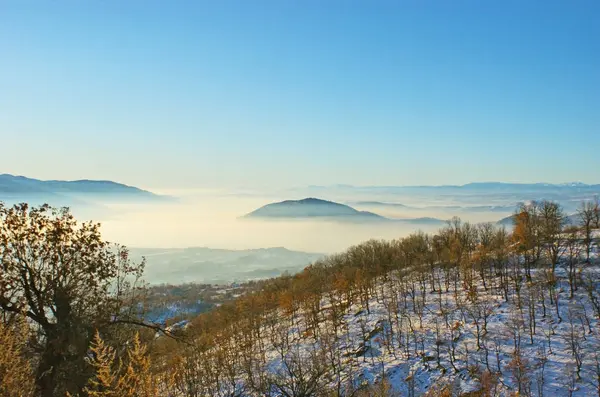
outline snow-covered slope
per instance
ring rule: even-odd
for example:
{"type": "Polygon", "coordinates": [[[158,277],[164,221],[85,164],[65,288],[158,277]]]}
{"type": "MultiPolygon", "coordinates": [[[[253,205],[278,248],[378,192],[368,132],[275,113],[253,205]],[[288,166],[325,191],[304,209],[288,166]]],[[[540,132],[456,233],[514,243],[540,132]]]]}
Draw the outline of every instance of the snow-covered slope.
{"type": "Polygon", "coordinates": [[[588,264],[581,258],[570,274],[567,252],[553,274],[548,266],[531,269],[530,278],[517,257],[498,264],[487,263],[487,269],[465,268],[405,268],[391,272],[360,289],[324,293],[319,300],[292,301],[260,318],[261,326],[252,333],[242,323],[231,330],[225,330],[214,349],[202,356],[203,363],[214,363],[214,368],[227,369],[232,375],[229,381],[222,378],[216,387],[225,395],[289,395],[293,396],[348,395],[369,384],[390,386],[386,393],[398,393],[403,396],[438,395],[440,387],[446,387],[454,396],[490,390],[491,396],[527,395],[544,396],[580,396],[597,395],[600,388],[600,269],[598,265],[598,250],[595,246],[588,264]],[[569,274],[574,288],[572,298],[569,274]],[[229,357],[227,351],[236,352],[229,357]]]}

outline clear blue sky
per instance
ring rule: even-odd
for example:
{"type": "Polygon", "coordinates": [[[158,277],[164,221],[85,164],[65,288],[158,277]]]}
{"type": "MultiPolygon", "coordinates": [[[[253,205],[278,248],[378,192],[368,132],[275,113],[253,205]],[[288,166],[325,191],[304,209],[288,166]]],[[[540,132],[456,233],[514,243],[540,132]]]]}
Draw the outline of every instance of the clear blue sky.
{"type": "Polygon", "coordinates": [[[109,179],[147,187],[171,187],[293,185],[346,183],[364,185],[450,184],[495,180],[515,182],[600,182],[600,1],[363,1],[341,0],[206,1],[90,0],[54,1],[0,0],[0,171],[47,179],[109,179]]]}

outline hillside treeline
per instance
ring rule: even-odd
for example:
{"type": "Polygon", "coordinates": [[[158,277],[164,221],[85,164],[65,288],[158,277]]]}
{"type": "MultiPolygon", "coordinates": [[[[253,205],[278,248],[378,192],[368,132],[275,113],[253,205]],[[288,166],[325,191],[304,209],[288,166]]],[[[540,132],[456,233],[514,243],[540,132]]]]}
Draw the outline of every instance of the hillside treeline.
{"type": "Polygon", "coordinates": [[[596,260],[600,208],[597,202],[583,202],[578,212],[579,225],[567,225],[566,215],[558,203],[543,201],[520,206],[515,212],[512,231],[489,223],[473,224],[455,218],[434,234],[417,233],[394,241],[368,241],[314,263],[296,275],[279,277],[257,284],[253,291],[192,320],[185,329],[171,332],[143,321],[144,286],[139,283],[144,265],[131,263],[124,248],[115,249],[101,239],[97,223],[78,224],[66,210],[26,206],[0,207],[0,342],[0,395],[13,396],[213,396],[309,396],[412,395],[571,395],[580,391],[600,395],[600,339],[597,328],[600,317],[600,287],[596,260]]]}

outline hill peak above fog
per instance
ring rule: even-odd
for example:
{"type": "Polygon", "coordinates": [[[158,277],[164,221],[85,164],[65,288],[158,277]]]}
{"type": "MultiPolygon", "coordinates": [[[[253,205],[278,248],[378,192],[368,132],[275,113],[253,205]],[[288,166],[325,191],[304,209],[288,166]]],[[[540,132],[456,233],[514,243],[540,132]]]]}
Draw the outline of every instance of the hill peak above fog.
{"type": "Polygon", "coordinates": [[[247,218],[293,218],[297,219],[306,218],[332,218],[340,220],[354,220],[359,221],[372,220],[376,221],[387,220],[386,218],[371,212],[365,211],[359,211],[347,205],[312,197],[308,197],[300,200],[289,200],[268,204],[255,210],[244,216],[247,218]]]}
{"type": "Polygon", "coordinates": [[[324,220],[331,220],[349,222],[392,222],[408,224],[431,225],[440,225],[445,222],[439,219],[430,217],[408,218],[388,218],[369,211],[360,211],[348,205],[312,197],[296,200],[286,200],[279,202],[268,204],[253,211],[242,218],[271,219],[301,219],[324,220]]]}

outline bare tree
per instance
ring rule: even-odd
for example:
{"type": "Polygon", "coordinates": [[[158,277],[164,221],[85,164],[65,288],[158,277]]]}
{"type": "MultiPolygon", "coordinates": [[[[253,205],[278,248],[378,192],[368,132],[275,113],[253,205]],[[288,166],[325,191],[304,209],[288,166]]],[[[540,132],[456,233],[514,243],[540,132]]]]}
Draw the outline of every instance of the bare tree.
{"type": "Polygon", "coordinates": [[[466,312],[472,321],[475,326],[475,331],[477,351],[481,349],[481,339],[487,332],[487,326],[489,319],[493,312],[493,305],[489,301],[485,300],[479,300],[466,307],[466,312]]]}
{"type": "Polygon", "coordinates": [[[565,215],[562,208],[558,203],[550,201],[542,201],[540,209],[540,213],[542,240],[546,253],[551,265],[552,273],[554,273],[557,264],[562,254],[564,249],[562,245],[562,234],[565,223],[565,215]]]}
{"type": "Polygon", "coordinates": [[[567,394],[570,397],[572,397],[574,392],[577,390],[576,385],[577,380],[576,371],[571,368],[567,368],[567,373],[565,378],[563,379],[565,388],[566,388],[567,394]]]}
{"type": "Polygon", "coordinates": [[[596,229],[600,228],[600,201],[598,196],[595,196],[593,202],[593,211],[594,215],[593,220],[593,224],[596,229]]]}
{"type": "Polygon", "coordinates": [[[525,299],[527,303],[527,308],[528,318],[527,325],[529,330],[530,340],[531,344],[533,344],[533,339],[536,332],[536,328],[537,324],[536,319],[536,289],[532,282],[529,287],[526,294],[525,299]]]}
{"type": "Polygon", "coordinates": [[[590,259],[590,253],[593,240],[592,237],[593,237],[592,232],[595,225],[595,220],[598,204],[597,197],[595,201],[583,201],[577,211],[577,215],[579,219],[579,223],[583,236],[583,243],[585,247],[586,258],[586,262],[589,263],[590,259]]]}
{"type": "Polygon", "coordinates": [[[582,283],[587,293],[589,302],[592,306],[595,315],[597,319],[600,319],[600,285],[597,280],[596,272],[588,269],[583,275],[582,279],[582,283]]]}
{"type": "MultiPolygon", "coordinates": [[[[570,292],[569,297],[572,299],[577,288],[576,270],[580,254],[581,247],[580,249],[579,229],[576,227],[570,227],[565,230],[565,235],[564,242],[568,267],[568,277],[570,292]]],[[[588,260],[589,258],[589,250],[588,252],[588,260]]]]}
{"type": "Polygon", "coordinates": [[[268,373],[268,381],[270,385],[270,390],[278,395],[289,397],[308,397],[320,394],[324,389],[323,376],[327,371],[327,362],[322,351],[315,346],[311,347],[306,351],[301,351],[300,345],[294,345],[285,354],[279,368],[273,372],[268,373]]]}
{"type": "Polygon", "coordinates": [[[585,333],[576,322],[578,317],[576,312],[572,305],[570,305],[567,312],[567,316],[569,323],[569,325],[565,335],[563,336],[571,351],[571,353],[576,365],[576,376],[578,380],[581,379],[581,370],[583,362],[583,351],[581,343],[585,333]]]}
{"type": "Polygon", "coordinates": [[[536,381],[537,391],[538,397],[544,397],[545,374],[545,370],[548,360],[547,352],[545,346],[543,345],[538,348],[536,356],[537,366],[536,381]]]}
{"type": "Polygon", "coordinates": [[[520,351],[516,351],[513,355],[513,359],[509,362],[507,366],[511,373],[514,381],[516,383],[519,395],[530,396],[531,394],[531,381],[530,377],[531,367],[530,362],[524,357],[522,355],[520,351]]]}
{"type": "Polygon", "coordinates": [[[478,232],[479,242],[477,253],[476,262],[481,280],[484,288],[487,292],[487,273],[489,272],[491,263],[491,257],[494,246],[494,237],[496,232],[494,227],[490,222],[479,224],[477,228],[478,232]]]}
{"type": "Polygon", "coordinates": [[[597,396],[600,397],[600,352],[597,348],[594,352],[593,357],[594,358],[592,372],[591,376],[588,378],[590,383],[594,386],[597,396]]]}
{"type": "Polygon", "coordinates": [[[546,338],[547,343],[548,347],[548,354],[553,354],[552,347],[552,338],[555,334],[555,331],[556,327],[551,319],[546,319],[546,327],[542,327],[543,332],[546,338]]]}

